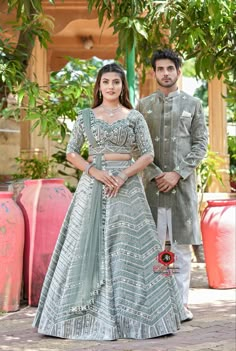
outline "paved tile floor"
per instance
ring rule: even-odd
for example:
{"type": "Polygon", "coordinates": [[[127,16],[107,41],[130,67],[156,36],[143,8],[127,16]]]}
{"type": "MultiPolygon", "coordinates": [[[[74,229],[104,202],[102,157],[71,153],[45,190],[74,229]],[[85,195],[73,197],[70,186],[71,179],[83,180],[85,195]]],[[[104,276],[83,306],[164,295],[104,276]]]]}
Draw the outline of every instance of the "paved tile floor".
{"type": "Polygon", "coordinates": [[[195,318],[192,321],[183,323],[181,328],[176,335],[146,340],[124,340],[100,342],[96,341],[75,341],[43,336],[38,334],[31,326],[36,309],[34,307],[24,306],[17,312],[8,313],[0,317],[0,351],[80,351],[84,350],[91,351],[184,351],[235,351],[235,323],[236,319],[235,312],[235,307],[236,289],[230,289],[219,290],[208,288],[204,263],[192,263],[192,273],[190,297],[190,306],[195,318]]]}

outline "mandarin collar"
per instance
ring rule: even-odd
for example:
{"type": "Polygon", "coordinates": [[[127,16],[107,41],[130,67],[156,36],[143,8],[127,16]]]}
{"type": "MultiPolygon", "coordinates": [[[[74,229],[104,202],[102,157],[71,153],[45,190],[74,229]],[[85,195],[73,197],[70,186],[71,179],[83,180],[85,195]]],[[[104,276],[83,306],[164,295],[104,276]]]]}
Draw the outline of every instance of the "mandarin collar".
{"type": "Polygon", "coordinates": [[[172,98],[179,95],[180,94],[180,90],[178,89],[168,94],[168,96],[165,96],[164,93],[159,90],[156,91],[157,95],[163,99],[170,98],[172,98]]]}

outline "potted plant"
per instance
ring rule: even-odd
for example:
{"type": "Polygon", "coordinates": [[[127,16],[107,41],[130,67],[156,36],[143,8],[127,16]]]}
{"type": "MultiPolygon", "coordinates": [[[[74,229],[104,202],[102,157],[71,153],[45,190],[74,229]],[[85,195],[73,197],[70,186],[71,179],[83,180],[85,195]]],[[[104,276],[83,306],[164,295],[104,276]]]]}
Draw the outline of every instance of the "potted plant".
{"type": "Polygon", "coordinates": [[[23,213],[25,225],[25,240],[23,272],[24,272],[24,297],[28,300],[28,304],[32,306],[37,306],[43,282],[59,232],[67,211],[72,199],[72,195],[68,188],[64,185],[64,178],[55,178],[55,159],[43,157],[40,159],[34,156],[26,159],[20,157],[16,158],[19,165],[20,172],[15,176],[18,194],[16,197],[16,201],[23,213]]]}
{"type": "MultiPolygon", "coordinates": [[[[59,165],[58,174],[62,175],[65,178],[69,177],[73,181],[65,181],[65,185],[69,188],[69,190],[73,193],[76,189],[77,184],[82,174],[82,171],[74,167],[71,163],[67,161],[66,156],[66,147],[65,145],[63,146],[57,147],[58,151],[52,155],[52,159],[59,165]]],[[[80,155],[86,160],[87,160],[88,156],[88,146],[85,142],[81,149],[80,155]]]]}
{"type": "Polygon", "coordinates": [[[196,170],[197,176],[197,187],[199,202],[199,212],[200,216],[203,209],[204,204],[203,202],[204,198],[204,194],[208,189],[212,182],[214,178],[215,179],[221,183],[223,185],[222,179],[221,175],[219,171],[219,168],[223,161],[223,159],[215,152],[210,150],[210,149],[209,145],[208,148],[207,153],[205,157],[199,165],[196,170]]]}
{"type": "Polygon", "coordinates": [[[231,192],[235,193],[236,191],[236,136],[228,136],[228,152],[230,159],[230,178],[231,192]]]}
{"type": "MultiPolygon", "coordinates": [[[[222,178],[219,172],[219,167],[222,162],[222,158],[218,156],[216,152],[211,151],[208,145],[208,150],[206,156],[198,166],[196,170],[197,178],[197,184],[198,198],[199,200],[198,205],[199,219],[201,222],[201,217],[203,210],[206,205],[204,202],[204,194],[207,190],[210,184],[212,183],[213,177],[219,181],[222,185],[222,178]]],[[[193,250],[196,260],[201,263],[205,262],[204,254],[203,249],[203,244],[199,245],[192,245],[193,250]]]]}

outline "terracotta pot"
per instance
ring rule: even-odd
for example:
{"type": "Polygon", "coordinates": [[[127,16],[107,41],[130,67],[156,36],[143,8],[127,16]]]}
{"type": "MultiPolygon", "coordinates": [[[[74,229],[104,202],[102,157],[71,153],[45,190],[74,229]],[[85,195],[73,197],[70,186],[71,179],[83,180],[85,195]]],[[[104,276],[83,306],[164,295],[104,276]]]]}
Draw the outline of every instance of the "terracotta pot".
{"type": "Polygon", "coordinates": [[[212,288],[224,289],[225,288],[236,288],[235,255],[235,241],[236,232],[235,234],[236,212],[236,200],[230,199],[225,199],[223,200],[217,200],[207,201],[208,204],[202,215],[201,224],[202,235],[207,273],[209,286],[212,288]]]}
{"type": "Polygon", "coordinates": [[[0,192],[0,310],[8,312],[17,311],[20,305],[20,297],[22,281],[23,256],[24,244],[24,220],[23,215],[19,207],[12,198],[13,194],[12,192],[0,192]]]}
{"type": "Polygon", "coordinates": [[[25,186],[18,197],[17,202],[21,208],[24,215],[26,229],[25,234],[24,267],[24,292],[30,306],[37,306],[39,299],[42,286],[56,241],[62,224],[73,195],[66,187],[63,179],[40,179],[38,180],[26,180],[24,183],[25,186]]]}

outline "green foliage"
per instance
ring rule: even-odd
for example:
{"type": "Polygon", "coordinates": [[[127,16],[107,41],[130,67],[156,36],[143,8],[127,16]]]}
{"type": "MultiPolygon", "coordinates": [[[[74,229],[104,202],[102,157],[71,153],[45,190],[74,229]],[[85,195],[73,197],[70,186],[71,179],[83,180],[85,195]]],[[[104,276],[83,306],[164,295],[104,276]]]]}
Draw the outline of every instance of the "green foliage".
{"type": "MultiPolygon", "coordinates": [[[[20,32],[18,41],[17,46],[21,46],[21,53],[18,49],[18,58],[23,53],[23,49],[27,49],[29,45],[29,41],[34,44],[35,38],[37,37],[41,44],[45,47],[47,46],[47,42],[50,41],[50,34],[54,28],[54,18],[44,13],[41,0],[2,0],[1,2],[6,4],[8,14],[15,13],[15,20],[7,24],[11,26],[11,31],[20,32]],[[23,38],[28,40],[28,42],[24,42],[23,38]]],[[[55,5],[54,0],[48,0],[49,4],[55,5]]],[[[16,46],[14,43],[14,47],[16,46]]]]}
{"type": "Polygon", "coordinates": [[[201,100],[204,111],[204,113],[207,125],[209,124],[209,117],[208,100],[208,82],[206,81],[202,81],[202,83],[195,91],[193,95],[197,97],[201,100]]]}
{"type": "MultiPolygon", "coordinates": [[[[47,44],[50,40],[50,36],[54,28],[54,18],[43,13],[42,4],[41,0],[23,0],[19,1],[13,0],[8,0],[6,6],[8,13],[15,12],[15,20],[4,24],[5,29],[0,25],[1,39],[1,51],[2,55],[0,60],[7,64],[11,64],[11,60],[20,65],[21,65],[21,69],[19,73],[19,78],[25,78],[25,74],[22,76],[23,72],[25,73],[34,45],[36,37],[42,46],[46,48],[47,44]],[[17,43],[16,41],[8,39],[12,37],[18,37],[17,43]]],[[[52,3],[54,2],[50,1],[48,2],[52,3]]]]}
{"type": "Polygon", "coordinates": [[[55,168],[55,162],[53,159],[49,159],[46,157],[44,157],[40,159],[36,157],[28,158],[30,159],[25,159],[21,157],[20,157],[15,158],[15,159],[19,166],[19,172],[13,175],[13,179],[17,180],[18,179],[37,179],[48,178],[52,178],[56,175],[55,168]]]}
{"type": "Polygon", "coordinates": [[[0,39],[0,109],[6,106],[7,95],[11,92],[15,95],[15,90],[22,81],[29,81],[26,77],[24,63],[23,65],[24,60],[27,60],[27,56],[23,49],[22,53],[14,48],[14,43],[10,42],[10,39],[4,38],[5,31],[0,27],[0,32],[1,36],[0,39]]]}
{"type": "Polygon", "coordinates": [[[195,65],[195,61],[194,59],[190,59],[186,61],[185,61],[182,68],[182,72],[183,76],[188,77],[196,77],[195,65]]]}
{"type": "Polygon", "coordinates": [[[197,176],[197,190],[200,195],[199,203],[199,207],[200,209],[203,199],[203,197],[204,191],[205,193],[212,182],[213,179],[215,179],[221,183],[221,185],[224,185],[222,181],[222,178],[220,172],[220,168],[224,160],[220,157],[217,154],[217,153],[210,150],[209,146],[208,149],[206,156],[198,166],[196,170],[197,176]]]}
{"type": "Polygon", "coordinates": [[[208,105],[208,83],[205,81],[203,81],[202,85],[195,90],[194,96],[196,96],[200,98],[202,102],[203,107],[207,107],[208,105]]]}
{"type": "Polygon", "coordinates": [[[38,87],[38,91],[31,96],[32,101],[26,105],[24,105],[26,117],[24,118],[35,121],[33,128],[40,126],[40,131],[43,136],[47,135],[52,138],[64,140],[67,130],[67,120],[75,121],[78,111],[77,110],[90,106],[92,101],[93,93],[93,87],[98,68],[102,67],[102,61],[98,60],[94,58],[88,61],[70,58],[70,61],[60,72],[51,74],[49,89],[42,89],[38,87]]]}
{"type": "MultiPolygon", "coordinates": [[[[136,45],[136,65],[142,68],[144,73],[146,68],[150,63],[150,58],[154,50],[167,46],[173,46],[182,54],[185,60],[195,58],[195,70],[198,77],[208,80],[216,76],[219,78],[223,76],[228,88],[226,99],[233,112],[232,120],[236,119],[236,89],[235,85],[236,67],[236,2],[227,0],[162,0],[158,1],[148,0],[88,0],[88,7],[90,11],[94,6],[98,11],[98,21],[101,26],[107,20],[111,21],[110,27],[114,28],[114,33],[118,33],[119,41],[118,56],[124,55],[136,45]]],[[[17,120],[23,111],[28,119],[34,121],[33,128],[40,127],[41,136],[48,135],[56,138],[60,135],[63,140],[66,132],[65,116],[68,115],[68,119],[74,120],[79,105],[83,108],[89,100],[91,95],[89,88],[84,86],[82,75],[77,77],[77,82],[66,79],[70,72],[65,72],[59,81],[53,82],[53,76],[51,87],[41,87],[35,82],[28,80],[26,74],[26,69],[36,38],[38,38],[42,46],[47,47],[53,27],[53,18],[44,14],[41,0],[6,0],[8,12],[16,11],[15,22],[10,24],[10,32],[19,33],[17,43],[11,41],[6,29],[0,28],[1,35],[0,42],[0,107],[3,117],[8,118],[14,116],[17,120]],[[6,99],[9,92],[17,96],[17,104],[14,109],[6,107],[6,99]]],[[[49,3],[54,4],[54,0],[49,0],[49,3]]]]}
{"type": "Polygon", "coordinates": [[[32,130],[39,126],[39,133],[43,136],[47,135],[53,139],[58,140],[64,140],[68,129],[67,124],[67,120],[75,121],[78,110],[87,107],[91,105],[93,94],[93,87],[98,69],[103,65],[102,61],[95,58],[86,61],[67,57],[71,60],[61,71],[52,73],[48,87],[40,87],[37,82],[26,81],[15,87],[14,93],[17,95],[17,105],[13,108],[7,107],[2,110],[2,115],[5,119],[12,115],[16,120],[20,118],[22,111],[24,112],[25,119],[33,121],[32,130]]]}
{"type": "Polygon", "coordinates": [[[232,181],[236,181],[236,136],[228,136],[227,141],[228,139],[228,152],[230,159],[230,178],[232,181]]]}
{"type": "Polygon", "coordinates": [[[144,69],[150,64],[149,60],[154,50],[167,46],[172,46],[183,55],[185,60],[195,58],[195,70],[198,77],[206,80],[210,80],[216,76],[219,78],[223,76],[228,87],[227,102],[234,105],[234,115],[236,112],[235,102],[236,96],[236,89],[235,85],[236,75],[236,2],[227,0],[164,0],[160,1],[146,0],[125,0],[127,1],[113,0],[108,1],[102,0],[88,0],[89,5],[89,9],[95,8],[98,9],[100,26],[107,19],[113,20],[110,26],[114,28],[114,33],[119,32],[119,44],[118,55],[125,55],[127,47],[131,49],[135,43],[136,47],[136,64],[144,69]],[[138,32],[141,27],[142,31],[138,32]]]}
{"type": "MultiPolygon", "coordinates": [[[[66,156],[66,147],[58,147],[58,151],[52,155],[53,160],[54,159],[56,163],[63,167],[63,170],[59,169],[57,172],[63,176],[69,176],[73,178],[78,182],[82,174],[82,171],[74,167],[71,163],[67,161],[66,156]]],[[[86,161],[88,158],[88,146],[85,142],[81,149],[80,154],[86,161]]],[[[73,193],[75,189],[75,187],[71,186],[67,181],[66,185],[73,193]]]]}
{"type": "Polygon", "coordinates": [[[228,110],[230,111],[230,116],[228,119],[233,122],[236,122],[236,102],[235,104],[236,98],[236,73],[234,72],[227,74],[226,76],[225,74],[225,79],[224,81],[227,86],[227,95],[225,96],[224,97],[227,103],[228,110]]]}
{"type": "MultiPolygon", "coordinates": [[[[5,9],[8,13],[15,12],[15,21],[4,23],[4,28],[0,25],[0,109],[2,115],[2,109],[5,109],[3,113],[5,118],[11,117],[12,113],[7,107],[7,97],[9,93],[13,94],[22,93],[18,97],[19,106],[17,106],[14,112],[14,117],[19,117],[21,110],[20,101],[26,96],[30,97],[38,88],[36,83],[30,81],[27,77],[26,71],[36,39],[37,38],[42,46],[46,48],[54,27],[54,18],[43,13],[42,4],[42,0],[10,0],[6,1],[2,0],[3,4],[5,1],[5,9]],[[16,40],[11,38],[17,38],[17,42],[16,40]]],[[[55,2],[51,0],[50,3],[52,4],[55,2]]]]}
{"type": "Polygon", "coordinates": [[[176,49],[185,54],[185,58],[189,59],[196,56],[196,72],[198,76],[203,75],[209,79],[214,78],[217,74],[219,78],[225,70],[234,67],[235,59],[232,55],[235,49],[235,12],[236,6],[234,2],[223,0],[207,0],[203,1],[195,0],[176,0],[171,7],[168,1],[165,10],[165,14],[166,28],[171,28],[170,37],[171,42],[176,41],[176,49]],[[180,37],[176,40],[176,36],[180,37]],[[224,58],[225,62],[222,62],[224,58]]]}
{"type": "MultiPolygon", "coordinates": [[[[195,67],[197,76],[204,79],[209,80],[215,77],[221,78],[223,76],[228,87],[227,102],[233,106],[236,96],[236,88],[235,86],[236,72],[236,1],[220,0],[207,0],[203,1],[197,0],[176,0],[170,7],[170,3],[166,6],[165,13],[165,28],[170,28],[170,42],[174,44],[176,50],[182,53],[186,60],[194,57],[196,60],[195,67]]],[[[234,116],[236,112],[235,105],[234,105],[234,116]]]]}
{"type": "Polygon", "coordinates": [[[122,2],[118,0],[114,1],[114,0],[107,1],[99,0],[88,0],[88,7],[90,12],[94,5],[98,11],[98,19],[100,27],[103,23],[103,21],[107,19],[112,21],[110,27],[114,28],[114,34],[118,32],[119,42],[119,53],[125,53],[127,49],[130,51],[136,41],[141,41],[144,39],[148,40],[148,35],[146,22],[145,17],[141,15],[146,11],[150,11],[152,7],[151,1],[141,0],[128,0],[122,2]]]}

